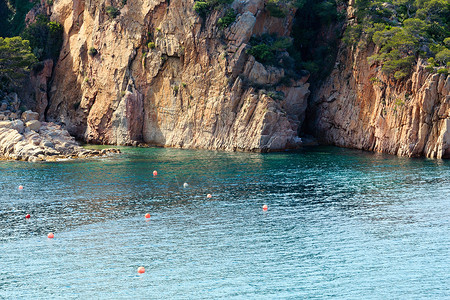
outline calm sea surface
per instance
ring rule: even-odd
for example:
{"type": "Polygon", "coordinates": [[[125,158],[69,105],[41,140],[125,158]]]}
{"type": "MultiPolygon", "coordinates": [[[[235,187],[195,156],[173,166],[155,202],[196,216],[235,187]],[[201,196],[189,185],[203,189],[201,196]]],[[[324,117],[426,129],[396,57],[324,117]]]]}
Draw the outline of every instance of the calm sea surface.
{"type": "Polygon", "coordinates": [[[290,153],[259,154],[160,149],[122,148],[123,153],[109,158],[53,163],[0,162],[0,298],[11,299],[289,299],[450,299],[450,161],[403,158],[343,149],[318,147],[290,153]],[[146,274],[136,273],[139,266],[146,267],[146,274]],[[48,232],[54,232],[55,239],[47,239],[48,232]],[[146,213],[151,213],[150,221],[143,218],[146,213]],[[264,203],[270,208],[266,211],[261,210],[264,203]],[[159,175],[153,178],[152,171],[157,170],[159,175]],[[31,219],[24,219],[29,212],[31,219]]]}

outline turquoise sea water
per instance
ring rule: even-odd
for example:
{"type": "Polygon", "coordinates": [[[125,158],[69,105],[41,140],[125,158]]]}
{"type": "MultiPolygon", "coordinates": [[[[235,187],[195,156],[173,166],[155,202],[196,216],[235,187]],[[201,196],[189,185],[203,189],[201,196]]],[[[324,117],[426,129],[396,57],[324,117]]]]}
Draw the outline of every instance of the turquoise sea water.
{"type": "Polygon", "coordinates": [[[0,162],[0,299],[136,299],[381,299],[450,299],[450,161],[402,158],[337,148],[319,147],[296,152],[267,154],[210,152],[186,150],[122,148],[123,153],[109,158],[51,163],[0,162]],[[139,266],[147,268],[145,275],[136,273],[139,266]],[[48,232],[55,232],[55,239],[46,238],[48,232]],[[262,211],[262,204],[268,204],[268,211],[262,211]],[[151,214],[150,221],[143,218],[147,212],[151,214]],[[152,177],[153,169],[158,171],[158,177],[152,177]],[[190,185],[183,189],[184,181],[190,185]],[[31,219],[24,219],[29,212],[31,219]]]}

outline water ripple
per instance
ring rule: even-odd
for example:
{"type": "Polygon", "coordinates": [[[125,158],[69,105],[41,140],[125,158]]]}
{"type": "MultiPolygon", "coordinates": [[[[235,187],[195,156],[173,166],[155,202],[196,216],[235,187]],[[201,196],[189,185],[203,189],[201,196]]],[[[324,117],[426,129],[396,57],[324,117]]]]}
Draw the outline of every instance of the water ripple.
{"type": "Polygon", "coordinates": [[[320,299],[328,298],[349,299],[384,299],[449,298],[450,233],[450,162],[441,160],[409,159],[343,149],[323,147],[292,153],[259,154],[157,149],[123,148],[123,155],[102,159],[48,163],[0,162],[0,298],[17,299],[28,297],[35,299],[61,298],[128,299],[137,296],[154,299],[320,299]],[[138,276],[136,269],[141,265],[146,267],[146,274],[138,276]],[[46,239],[46,233],[55,232],[55,239],[46,239]],[[151,212],[152,218],[147,222],[142,215],[151,212]],[[262,204],[269,204],[268,212],[262,212],[262,204]],[[28,221],[24,217],[28,212],[33,216],[28,221]],[[23,192],[17,189],[19,184],[25,185],[23,192]],[[153,177],[152,172],[156,169],[160,175],[153,177]],[[212,199],[205,198],[207,193],[213,193],[212,199]],[[188,188],[183,188],[184,181],[190,184],[188,188]]]}

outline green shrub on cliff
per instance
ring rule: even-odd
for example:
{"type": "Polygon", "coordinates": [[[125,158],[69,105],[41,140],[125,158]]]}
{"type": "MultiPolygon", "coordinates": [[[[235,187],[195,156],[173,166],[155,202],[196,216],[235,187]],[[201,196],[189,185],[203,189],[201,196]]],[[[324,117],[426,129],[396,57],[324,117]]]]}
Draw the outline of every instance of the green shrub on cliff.
{"type": "Polygon", "coordinates": [[[90,56],[94,56],[98,54],[98,50],[94,47],[90,47],[88,51],[88,53],[90,56]]]}
{"type": "Polygon", "coordinates": [[[283,92],[279,91],[263,91],[263,93],[274,100],[278,100],[280,101],[284,100],[285,96],[285,94],[283,92]]]}
{"type": "Polygon", "coordinates": [[[350,44],[358,41],[361,48],[373,43],[377,46],[378,52],[369,58],[369,62],[381,65],[384,72],[396,79],[401,79],[407,77],[419,56],[426,57],[436,56],[436,60],[444,65],[449,60],[448,53],[450,30],[450,0],[377,0],[373,1],[365,0],[355,0],[357,23],[346,30],[344,41],[350,44]]]}
{"type": "Polygon", "coordinates": [[[438,69],[437,73],[440,74],[448,75],[449,73],[449,71],[445,68],[440,68],[442,69],[438,69]]]}
{"type": "Polygon", "coordinates": [[[392,27],[388,26],[381,31],[376,31],[371,40],[380,48],[379,53],[374,55],[369,58],[369,62],[374,62],[381,63],[383,72],[394,75],[395,79],[401,79],[407,76],[415,60],[415,55],[418,50],[418,38],[413,31],[409,31],[407,26],[403,28],[397,27],[392,27]]]}
{"type": "Polygon", "coordinates": [[[6,37],[17,36],[22,32],[25,27],[25,22],[24,22],[26,14],[30,11],[33,6],[41,1],[35,0],[0,0],[0,37],[6,37]]]}
{"type": "Polygon", "coordinates": [[[444,65],[447,65],[448,62],[450,62],[450,50],[446,48],[440,51],[440,52],[436,54],[436,60],[440,62],[444,65]]]}
{"type": "MultiPolygon", "coordinates": [[[[264,64],[282,66],[284,56],[282,54],[286,52],[287,48],[292,47],[292,42],[290,38],[286,37],[279,37],[274,34],[270,35],[268,34],[264,34],[260,36],[254,36],[250,39],[250,43],[251,47],[247,51],[247,53],[254,56],[257,61],[264,64]]],[[[293,66],[287,66],[289,68],[293,66]]]]}
{"type": "Polygon", "coordinates": [[[7,89],[15,87],[17,79],[24,77],[26,73],[30,70],[30,68],[37,60],[31,51],[30,45],[29,41],[21,39],[21,37],[5,38],[0,38],[0,89],[7,89]]]}
{"type": "Polygon", "coordinates": [[[289,13],[291,8],[296,8],[300,10],[310,10],[308,9],[314,10],[314,14],[318,16],[324,23],[327,23],[334,20],[337,15],[336,6],[337,1],[333,0],[324,0],[320,1],[312,0],[267,0],[265,3],[265,10],[269,12],[270,16],[278,18],[285,18],[289,13]]]}
{"type": "Polygon", "coordinates": [[[253,46],[246,52],[249,54],[254,56],[256,60],[262,63],[266,64],[273,63],[273,58],[274,60],[275,55],[272,49],[269,45],[265,44],[259,44],[254,46],[253,46]]]}
{"type": "Polygon", "coordinates": [[[205,17],[213,10],[218,10],[222,9],[225,5],[230,4],[234,1],[232,0],[207,0],[205,1],[196,1],[194,4],[194,9],[200,16],[205,17]]]}
{"type": "Polygon", "coordinates": [[[56,60],[58,58],[60,49],[62,45],[63,39],[62,35],[63,31],[62,25],[56,22],[49,21],[48,17],[43,15],[38,15],[35,22],[31,24],[25,29],[21,35],[23,39],[26,39],[30,41],[30,45],[35,56],[40,60],[48,59],[52,59],[56,60]]]}
{"type": "Polygon", "coordinates": [[[449,48],[450,48],[450,37],[446,38],[445,38],[443,42],[446,47],[449,48]]]}
{"type": "Polygon", "coordinates": [[[210,5],[208,2],[200,1],[196,1],[194,5],[194,9],[200,16],[204,17],[209,13],[210,9],[210,5]]]}
{"type": "Polygon", "coordinates": [[[112,6],[108,6],[107,8],[106,6],[106,12],[111,19],[113,19],[117,17],[117,16],[121,14],[120,13],[119,9],[115,8],[117,7],[112,6]]]}
{"type": "Polygon", "coordinates": [[[234,9],[229,9],[221,19],[220,17],[217,23],[218,27],[222,29],[227,27],[235,21],[237,15],[234,9]]]}
{"type": "Polygon", "coordinates": [[[294,58],[295,69],[299,72],[305,69],[309,71],[311,75],[311,82],[317,82],[327,76],[334,66],[340,35],[340,29],[343,24],[342,17],[345,11],[339,0],[324,0],[320,1],[312,0],[297,0],[290,3],[298,8],[292,29],[293,46],[288,48],[289,55],[294,58]]]}
{"type": "Polygon", "coordinates": [[[285,18],[288,12],[287,2],[286,4],[284,1],[276,0],[268,0],[265,4],[265,9],[269,12],[270,16],[278,18],[285,18]]]}

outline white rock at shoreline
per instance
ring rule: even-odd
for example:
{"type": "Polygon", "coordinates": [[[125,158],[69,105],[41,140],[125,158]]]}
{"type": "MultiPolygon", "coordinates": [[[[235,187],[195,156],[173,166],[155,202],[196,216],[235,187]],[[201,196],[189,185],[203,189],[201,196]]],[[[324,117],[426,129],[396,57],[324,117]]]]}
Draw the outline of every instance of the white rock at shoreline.
{"type": "Polygon", "coordinates": [[[22,119],[27,120],[25,125],[23,121],[18,119],[10,121],[0,121],[0,159],[15,160],[20,160],[33,162],[40,161],[54,161],[73,158],[83,158],[95,156],[103,156],[112,153],[120,153],[119,149],[105,149],[101,151],[88,150],[81,147],[69,133],[58,124],[42,122],[38,121],[39,116],[30,111],[22,114],[22,119]]]}
{"type": "Polygon", "coordinates": [[[11,93],[2,100],[0,98],[0,159],[29,161],[33,162],[38,161],[55,161],[74,158],[82,158],[107,155],[111,153],[120,153],[119,149],[105,149],[101,151],[88,150],[81,147],[67,131],[59,125],[54,123],[40,122],[40,117],[38,113],[28,110],[21,113],[18,109],[20,106],[20,100],[15,93],[11,93]]]}

